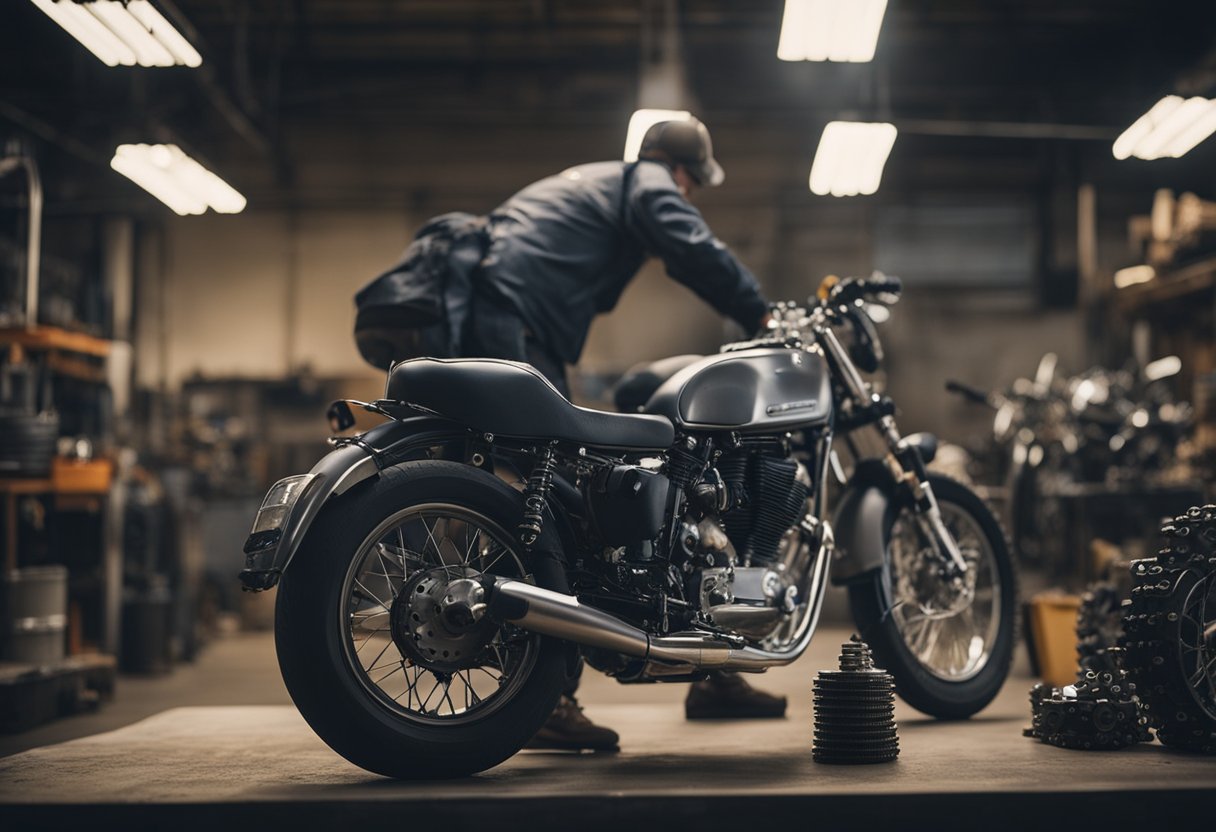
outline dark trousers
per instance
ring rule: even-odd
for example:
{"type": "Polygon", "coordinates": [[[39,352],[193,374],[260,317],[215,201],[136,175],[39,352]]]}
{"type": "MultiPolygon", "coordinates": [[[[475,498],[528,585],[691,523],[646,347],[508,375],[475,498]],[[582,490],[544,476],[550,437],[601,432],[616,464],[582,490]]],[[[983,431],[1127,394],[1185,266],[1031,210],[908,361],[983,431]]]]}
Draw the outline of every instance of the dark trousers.
{"type": "Polygon", "coordinates": [[[474,298],[472,312],[464,340],[463,357],[493,358],[524,362],[535,366],[566,398],[570,396],[565,364],[547,348],[528,329],[517,313],[503,302],[478,293],[474,298]]]}

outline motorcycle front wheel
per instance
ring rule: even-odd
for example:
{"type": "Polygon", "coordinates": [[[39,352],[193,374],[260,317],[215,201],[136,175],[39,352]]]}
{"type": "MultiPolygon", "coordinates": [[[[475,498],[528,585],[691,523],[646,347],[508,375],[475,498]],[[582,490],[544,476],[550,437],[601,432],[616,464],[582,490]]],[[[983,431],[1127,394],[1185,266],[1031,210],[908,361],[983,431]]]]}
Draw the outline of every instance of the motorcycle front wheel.
{"type": "Polygon", "coordinates": [[[465,777],[496,765],[521,749],[550,715],[566,683],[569,651],[562,642],[495,622],[487,616],[455,616],[452,598],[473,592],[484,574],[525,580],[564,592],[566,579],[559,562],[526,553],[512,534],[522,512],[522,497],[502,481],[481,470],[448,461],[414,461],[384,471],[376,481],[357,486],[322,510],[281,581],[276,604],[275,636],[280,668],[291,697],[308,724],[331,748],[356,765],[384,776],[406,779],[465,777]]]}
{"type": "Polygon", "coordinates": [[[872,648],[877,663],[893,674],[898,694],[913,708],[940,719],[964,719],[978,712],[993,700],[1007,678],[1016,641],[1017,593],[1015,568],[1001,526],[980,497],[960,483],[937,474],[929,477],[944,520],[969,567],[965,576],[954,583],[940,576],[940,560],[921,531],[911,499],[893,499],[883,520],[884,567],[850,588],[850,602],[856,624],[872,648]]]}

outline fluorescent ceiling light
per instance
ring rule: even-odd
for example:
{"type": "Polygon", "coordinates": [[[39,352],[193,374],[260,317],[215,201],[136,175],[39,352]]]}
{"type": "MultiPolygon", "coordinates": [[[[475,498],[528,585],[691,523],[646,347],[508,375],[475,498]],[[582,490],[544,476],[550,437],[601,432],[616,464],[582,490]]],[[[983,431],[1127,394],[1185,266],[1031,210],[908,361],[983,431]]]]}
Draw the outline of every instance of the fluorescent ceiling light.
{"type": "Polygon", "coordinates": [[[1156,273],[1154,268],[1150,265],[1139,265],[1117,270],[1114,275],[1114,287],[1121,289],[1134,285],[1148,282],[1154,279],[1156,273]]]}
{"type": "Polygon", "coordinates": [[[1174,94],[1161,99],[1117,138],[1111,150],[1116,159],[1125,159],[1131,156],[1148,160],[1180,157],[1216,131],[1216,101],[1198,96],[1185,99],[1174,94]]]}
{"type": "Polygon", "coordinates": [[[197,67],[203,61],[198,52],[160,13],[148,0],[91,0],[77,3],[70,0],[31,0],[34,4],[61,26],[106,65],[158,67],[178,65],[197,67]]]}
{"type": "Polygon", "coordinates": [[[786,0],[777,53],[779,59],[789,61],[814,61],[867,62],[873,59],[877,40],[888,0],[786,0]]]}
{"type": "Polygon", "coordinates": [[[883,169],[897,135],[894,125],[887,123],[869,123],[834,121],[825,126],[813,163],[809,183],[811,190],[818,195],[849,196],[873,194],[879,187],[883,169]]]}
{"type": "Polygon", "coordinates": [[[246,207],[245,197],[174,145],[125,144],[118,146],[110,167],[126,176],[181,215],[203,214],[209,207],[220,213],[238,213],[246,207]]]}
{"type": "Polygon", "coordinates": [[[202,62],[201,56],[192,44],[147,0],[134,0],[127,5],[128,12],[148,30],[175,58],[175,63],[191,67],[198,67],[202,62]]]}
{"type": "Polygon", "coordinates": [[[658,123],[666,121],[685,121],[692,117],[688,111],[682,111],[658,109],[639,109],[633,113],[629,123],[623,157],[626,162],[637,161],[643,139],[649,128],[658,123]]]}

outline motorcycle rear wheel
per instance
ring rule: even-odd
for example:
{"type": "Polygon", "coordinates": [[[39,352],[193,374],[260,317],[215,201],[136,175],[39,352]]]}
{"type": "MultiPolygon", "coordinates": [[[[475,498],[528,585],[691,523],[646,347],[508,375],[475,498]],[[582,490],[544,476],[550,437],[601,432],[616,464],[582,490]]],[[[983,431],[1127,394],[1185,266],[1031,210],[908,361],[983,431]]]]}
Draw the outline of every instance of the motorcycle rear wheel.
{"type": "Polygon", "coordinates": [[[908,563],[891,548],[907,533],[913,510],[908,500],[893,500],[883,520],[883,538],[886,555],[884,568],[875,571],[869,580],[849,586],[849,596],[854,618],[863,638],[871,645],[877,664],[892,673],[900,698],[919,711],[941,719],[965,719],[991,703],[1008,676],[1016,641],[1017,587],[1015,568],[1001,526],[981,498],[966,486],[942,475],[931,474],[929,479],[946,522],[971,567],[971,579],[980,581],[968,603],[955,606],[938,602],[949,595],[934,596],[933,575],[921,576],[920,595],[909,591],[907,569],[901,574],[900,563],[908,563]]]}
{"type": "Polygon", "coordinates": [[[398,779],[428,779],[466,776],[493,767],[520,750],[548,718],[566,684],[570,651],[563,642],[483,620],[471,633],[436,641],[417,629],[413,596],[443,595],[444,581],[486,573],[533,580],[542,587],[565,591],[565,573],[558,562],[523,551],[511,533],[523,512],[521,495],[485,471],[448,461],[414,461],[386,470],[375,481],[358,486],[323,509],[281,580],[276,603],[275,638],[281,672],[291,697],[308,724],[337,753],[366,770],[398,779]]]}

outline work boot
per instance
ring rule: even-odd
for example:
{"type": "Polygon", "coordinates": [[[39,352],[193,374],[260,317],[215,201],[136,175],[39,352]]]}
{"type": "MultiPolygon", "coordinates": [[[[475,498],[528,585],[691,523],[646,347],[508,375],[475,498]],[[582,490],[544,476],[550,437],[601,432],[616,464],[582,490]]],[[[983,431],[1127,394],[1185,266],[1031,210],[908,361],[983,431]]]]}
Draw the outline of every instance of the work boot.
{"type": "Polygon", "coordinates": [[[614,730],[594,724],[585,714],[575,697],[563,694],[554,710],[546,722],[528,744],[527,748],[574,751],[585,750],[609,752],[619,751],[619,736],[614,730]]]}
{"type": "Polygon", "coordinates": [[[686,718],[690,720],[719,719],[747,719],[780,718],[785,715],[787,703],[786,697],[773,695],[753,688],[740,674],[726,672],[715,672],[706,679],[692,684],[685,702],[686,718]]]}

